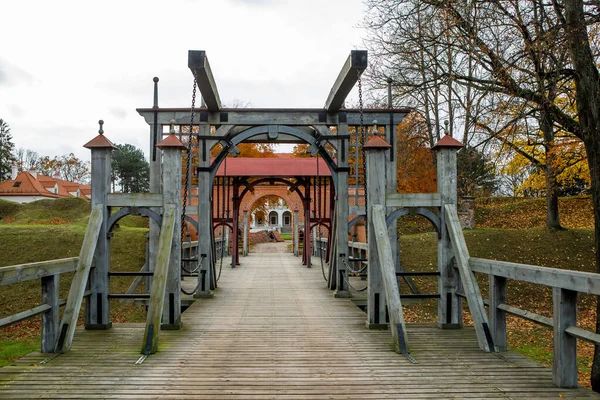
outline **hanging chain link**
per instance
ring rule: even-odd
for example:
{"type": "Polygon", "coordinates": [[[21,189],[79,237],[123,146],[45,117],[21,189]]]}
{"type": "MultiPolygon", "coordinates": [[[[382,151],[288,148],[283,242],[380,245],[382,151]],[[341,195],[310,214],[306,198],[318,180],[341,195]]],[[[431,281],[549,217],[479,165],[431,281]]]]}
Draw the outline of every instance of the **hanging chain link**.
{"type": "Polygon", "coordinates": [[[184,241],[185,223],[186,210],[188,194],[188,189],[191,164],[192,143],[193,133],[193,125],[195,114],[195,107],[197,87],[197,82],[194,78],[192,96],[191,113],[189,129],[188,142],[186,153],[186,171],[184,179],[183,198],[181,221],[181,240],[182,246],[184,241]]]}
{"type": "MultiPolygon", "coordinates": [[[[364,124],[364,116],[363,97],[362,86],[361,73],[362,72],[358,71],[358,84],[359,102],[360,124],[360,144],[362,160],[363,172],[364,201],[365,211],[365,236],[367,244],[368,242],[368,214],[367,191],[367,170],[366,157],[364,147],[367,141],[367,133],[364,124]]],[[[357,169],[358,167],[358,161],[357,163],[357,169]]]]}

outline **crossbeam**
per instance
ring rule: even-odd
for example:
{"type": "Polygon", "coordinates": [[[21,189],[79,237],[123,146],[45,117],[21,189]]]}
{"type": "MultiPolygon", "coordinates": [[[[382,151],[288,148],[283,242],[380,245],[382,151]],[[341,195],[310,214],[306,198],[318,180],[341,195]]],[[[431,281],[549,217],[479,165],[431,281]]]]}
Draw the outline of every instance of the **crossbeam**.
{"type": "Polygon", "coordinates": [[[188,55],[188,65],[197,82],[197,85],[200,92],[209,111],[218,111],[221,107],[220,99],[215,81],[205,51],[201,50],[189,50],[188,55]]]}
{"type": "Polygon", "coordinates": [[[366,68],[368,61],[368,52],[365,50],[352,50],[332,88],[325,103],[325,109],[329,112],[334,112],[341,109],[347,96],[357,82],[359,77],[366,68]]]}

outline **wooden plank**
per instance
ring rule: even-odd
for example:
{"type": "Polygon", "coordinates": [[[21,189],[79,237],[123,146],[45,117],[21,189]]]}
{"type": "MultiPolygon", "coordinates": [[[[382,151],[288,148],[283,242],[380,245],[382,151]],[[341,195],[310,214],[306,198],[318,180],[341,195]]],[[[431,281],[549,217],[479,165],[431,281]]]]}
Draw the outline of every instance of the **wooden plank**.
{"type": "Polygon", "coordinates": [[[209,62],[205,51],[188,50],[188,66],[197,82],[198,88],[209,111],[217,111],[221,108],[221,104],[219,95],[209,62]]]}
{"type": "Polygon", "coordinates": [[[164,304],[164,300],[167,283],[167,277],[170,261],[170,256],[176,216],[176,207],[170,204],[165,206],[159,240],[156,266],[154,273],[150,295],[150,302],[147,314],[146,325],[142,349],[142,354],[148,355],[156,352],[158,348],[158,343],[162,313],[164,304]]]}
{"type": "Polygon", "coordinates": [[[494,341],[494,343],[498,351],[507,351],[507,340],[506,311],[498,307],[507,303],[506,288],[506,278],[489,275],[489,291],[490,295],[489,304],[489,314],[490,328],[494,341]]]}
{"type": "Polygon", "coordinates": [[[555,287],[553,290],[553,360],[552,368],[553,376],[553,383],[560,388],[570,388],[577,387],[578,383],[577,354],[577,343],[576,338],[567,333],[566,329],[571,326],[576,326],[577,322],[577,292],[555,287]]]}
{"type": "Polygon", "coordinates": [[[342,108],[347,96],[358,80],[363,71],[366,69],[368,61],[368,53],[364,50],[352,50],[337,78],[326,100],[324,108],[329,112],[334,112],[340,110],[342,108]]]}
{"type": "Polygon", "coordinates": [[[472,318],[477,335],[479,346],[483,351],[490,352],[495,351],[481,294],[475,277],[469,266],[469,255],[458,217],[455,205],[448,204],[444,206],[446,221],[446,225],[451,241],[454,254],[472,318]]]}
{"type": "Polygon", "coordinates": [[[441,198],[439,193],[388,193],[386,196],[386,207],[441,207],[441,198]]]}
{"type": "Polygon", "coordinates": [[[594,273],[567,270],[515,263],[477,258],[469,258],[469,264],[472,271],[528,282],[575,291],[582,293],[600,295],[600,274],[594,273]]]}
{"type": "Polygon", "coordinates": [[[408,341],[399,290],[395,272],[396,272],[387,227],[385,220],[385,208],[381,205],[373,205],[372,218],[375,234],[373,239],[376,243],[378,255],[384,286],[388,311],[395,351],[399,353],[405,354],[409,352],[408,341]]]}
{"type": "Polygon", "coordinates": [[[51,306],[47,304],[42,304],[31,309],[9,316],[0,319],[0,328],[2,328],[27,319],[32,317],[43,313],[51,309],[51,306]]]}
{"type": "Polygon", "coordinates": [[[58,259],[32,263],[9,266],[4,267],[0,267],[0,286],[8,285],[16,283],[39,279],[44,277],[62,274],[75,271],[79,258],[77,257],[72,257],[70,258],[58,259]]]}
{"type": "Polygon", "coordinates": [[[349,215],[365,215],[365,208],[364,206],[360,206],[352,205],[348,207],[349,211],[348,212],[349,215]]]}
{"type": "Polygon", "coordinates": [[[498,304],[497,307],[498,309],[510,314],[533,322],[544,326],[552,328],[553,326],[553,319],[538,314],[505,304],[498,304]]]}
{"type": "Polygon", "coordinates": [[[50,307],[47,311],[42,314],[42,327],[41,350],[42,353],[50,353],[54,351],[54,347],[56,343],[59,324],[59,286],[60,278],[58,274],[50,277],[44,277],[41,279],[42,291],[42,302],[50,307]]]}
{"type": "Polygon", "coordinates": [[[590,331],[580,328],[576,326],[570,326],[565,329],[566,333],[578,339],[595,344],[596,345],[600,345],[600,335],[590,331]]]}
{"type": "Polygon", "coordinates": [[[110,207],[163,207],[163,195],[160,193],[109,193],[107,196],[107,205],[110,207]]]}
{"type": "Polygon", "coordinates": [[[59,336],[55,348],[55,352],[60,353],[64,353],[69,351],[71,347],[76,325],[85,291],[97,244],[103,220],[104,204],[98,204],[93,206],[79,256],[77,267],[70,288],[67,302],[59,328],[59,336]]]}

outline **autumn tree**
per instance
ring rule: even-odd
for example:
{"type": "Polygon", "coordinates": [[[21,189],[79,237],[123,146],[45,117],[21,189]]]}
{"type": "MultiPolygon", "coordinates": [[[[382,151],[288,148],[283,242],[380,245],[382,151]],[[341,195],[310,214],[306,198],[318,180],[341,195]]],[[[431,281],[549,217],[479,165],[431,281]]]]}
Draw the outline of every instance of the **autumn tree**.
{"type": "Polygon", "coordinates": [[[12,161],[13,159],[12,152],[14,148],[14,143],[13,145],[10,126],[2,119],[0,119],[0,180],[4,180],[10,177],[12,166],[12,161]]]}
{"type": "Polygon", "coordinates": [[[29,149],[20,148],[15,151],[14,157],[17,163],[18,171],[25,171],[33,169],[39,169],[39,166],[41,158],[38,153],[34,151],[29,149]]]}
{"type": "Polygon", "coordinates": [[[90,181],[90,163],[77,158],[73,153],[70,153],[65,155],[52,157],[44,156],[39,160],[38,169],[43,175],[52,176],[58,174],[61,179],[73,182],[78,182],[85,183],[90,181]]]}

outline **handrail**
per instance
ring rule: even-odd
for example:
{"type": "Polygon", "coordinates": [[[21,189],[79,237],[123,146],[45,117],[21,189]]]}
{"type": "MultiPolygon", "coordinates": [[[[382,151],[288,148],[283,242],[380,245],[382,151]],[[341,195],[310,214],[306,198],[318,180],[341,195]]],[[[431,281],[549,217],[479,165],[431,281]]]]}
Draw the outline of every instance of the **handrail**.
{"type": "Polygon", "coordinates": [[[0,286],[3,286],[28,281],[75,271],[79,258],[80,257],[72,257],[68,258],[58,259],[10,266],[0,267],[0,286]]]}

